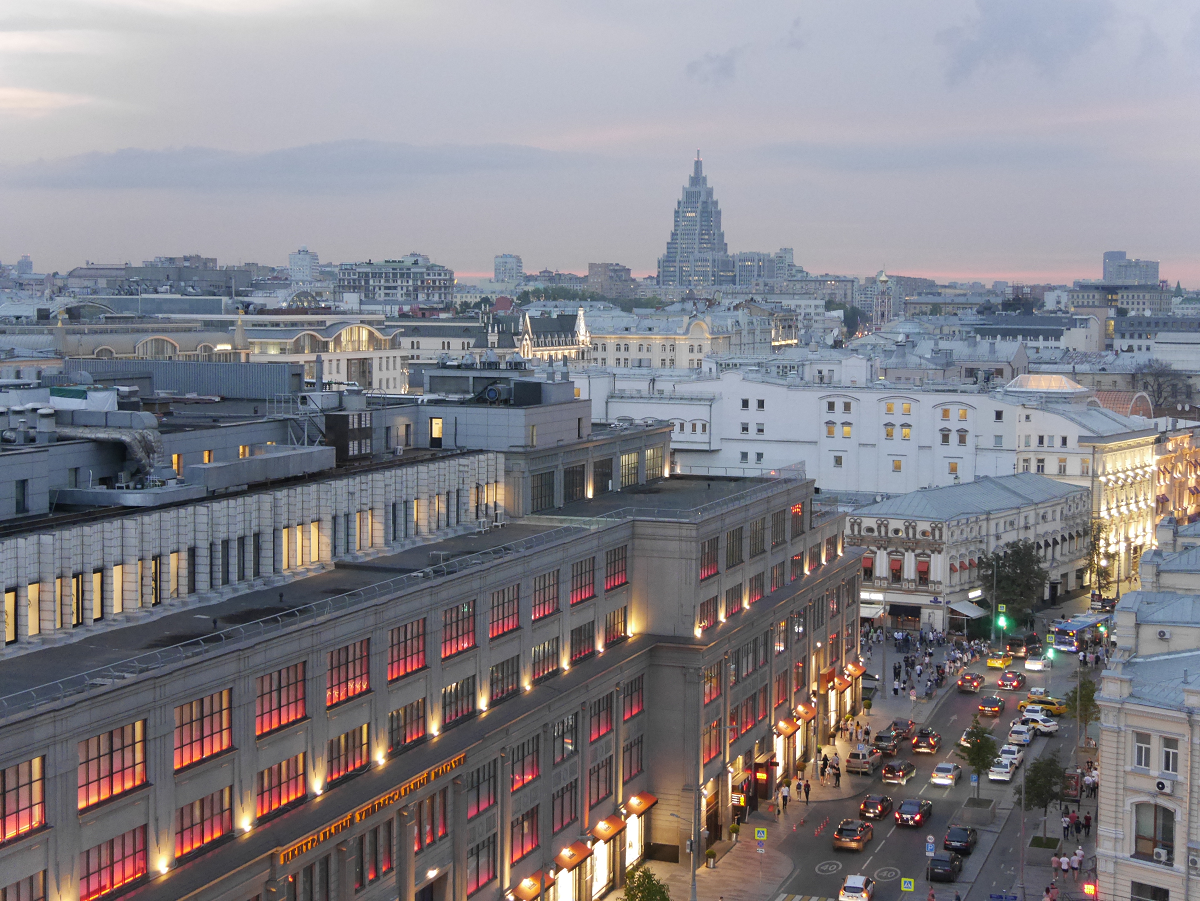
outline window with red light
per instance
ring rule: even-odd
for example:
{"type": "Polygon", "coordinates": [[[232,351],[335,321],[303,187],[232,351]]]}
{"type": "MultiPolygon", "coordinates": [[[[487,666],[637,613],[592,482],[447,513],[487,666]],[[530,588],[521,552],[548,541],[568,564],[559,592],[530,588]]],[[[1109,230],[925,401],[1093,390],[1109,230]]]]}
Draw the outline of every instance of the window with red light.
{"type": "Polygon", "coordinates": [[[805,531],[804,514],[804,506],[802,502],[794,505],[790,508],[791,518],[791,538],[794,539],[805,531]]]}
{"type": "Polygon", "coordinates": [[[389,752],[396,752],[423,739],[427,733],[427,725],[425,699],[420,698],[403,707],[389,713],[389,752]]]}
{"type": "Polygon", "coordinates": [[[441,656],[445,659],[474,648],[476,644],[475,627],[475,601],[471,600],[454,606],[443,611],[443,624],[441,656]]]}
{"type": "Polygon", "coordinates": [[[643,685],[644,677],[640,675],[626,681],[622,688],[623,696],[622,715],[623,721],[627,721],[644,710],[644,694],[643,685]]]}
{"type": "Polygon", "coordinates": [[[496,803],[497,763],[495,759],[476,769],[472,774],[467,784],[466,792],[467,798],[467,818],[471,819],[492,807],[496,803]]]}
{"type": "Polygon", "coordinates": [[[557,674],[560,668],[560,639],[556,636],[532,648],[532,678],[535,683],[557,674]]]}
{"type": "Polygon", "coordinates": [[[606,550],[605,589],[610,590],[623,586],[627,583],[627,545],[606,550]]]}
{"type": "Polygon", "coordinates": [[[700,577],[701,581],[718,574],[719,570],[719,538],[715,537],[701,542],[700,549],[700,577]]]}
{"type": "Polygon", "coordinates": [[[578,780],[573,780],[556,791],[552,797],[552,832],[557,833],[578,819],[578,780]]]}
{"type": "Polygon", "coordinates": [[[818,568],[822,563],[820,555],[821,550],[819,545],[814,545],[809,548],[808,559],[808,569],[810,572],[818,568]]]}
{"type": "Polygon", "coordinates": [[[751,576],[748,585],[748,600],[751,605],[764,597],[764,593],[765,573],[758,573],[751,576]]]}
{"type": "Polygon", "coordinates": [[[510,790],[514,792],[536,779],[540,774],[540,749],[539,736],[535,735],[512,749],[512,759],[511,786],[510,790]]]}
{"type": "Polygon", "coordinates": [[[779,562],[772,566],[770,572],[770,591],[775,591],[781,588],[785,585],[786,578],[785,573],[785,562],[779,562]]]}
{"type": "Polygon", "coordinates": [[[259,772],[257,776],[257,801],[256,806],[257,816],[261,818],[306,797],[307,793],[305,767],[305,757],[304,752],[259,772]]]}
{"type": "Polygon", "coordinates": [[[573,663],[588,658],[596,653],[595,638],[595,622],[591,621],[571,630],[570,637],[570,661],[573,663]]]}
{"type": "Polygon", "coordinates": [[[370,639],[364,639],[327,653],[327,677],[326,700],[327,707],[331,707],[369,691],[369,667],[370,639]]]}
{"type": "Polygon", "coordinates": [[[707,725],[702,734],[702,752],[703,762],[707,763],[718,756],[721,752],[720,736],[721,732],[721,722],[717,720],[707,725]]]}
{"type": "Polygon", "coordinates": [[[392,681],[426,668],[426,619],[421,618],[390,630],[389,639],[388,680],[392,681]]]}
{"type": "Polygon", "coordinates": [[[718,596],[713,597],[701,602],[699,613],[699,625],[702,631],[706,630],[715,626],[718,622],[718,596]]]}
{"type": "Polygon", "coordinates": [[[304,719],[306,715],[306,664],[301,662],[257,678],[256,715],[256,735],[261,736],[294,722],[304,719]]]}
{"type": "Polygon", "coordinates": [[[707,704],[719,698],[722,690],[721,668],[722,664],[718,663],[704,668],[703,673],[703,702],[707,704]]]}
{"type": "Polygon", "coordinates": [[[390,819],[359,836],[354,842],[353,850],[354,858],[354,887],[356,891],[374,883],[393,870],[392,846],[393,836],[393,825],[390,819]]]}
{"type": "Polygon", "coordinates": [[[532,612],[532,620],[536,621],[559,612],[559,570],[553,570],[533,578],[532,612]]]}
{"type": "Polygon", "coordinates": [[[363,725],[328,741],[327,772],[327,782],[331,784],[339,779],[363,770],[369,766],[370,760],[368,742],[368,725],[363,725]]]}
{"type": "Polygon", "coordinates": [[[775,707],[788,703],[789,698],[788,685],[788,675],[785,671],[777,674],[775,680],[775,707]]]}
{"type": "Polygon", "coordinates": [[[79,864],[79,901],[91,901],[143,878],[147,873],[146,826],[142,825],[81,853],[79,864]]]}
{"type": "Polygon", "coordinates": [[[489,638],[495,638],[512,632],[520,628],[519,611],[519,584],[515,584],[492,593],[489,626],[489,638]]]}
{"type": "Polygon", "coordinates": [[[231,834],[233,830],[232,809],[232,788],[228,786],[176,810],[174,827],[175,837],[175,857],[181,858],[224,836],[231,834]]]}
{"type": "Polygon", "coordinates": [[[613,699],[611,694],[606,694],[590,704],[590,741],[595,741],[612,731],[613,726],[612,705],[613,699]]]}
{"type": "Polygon", "coordinates": [[[757,703],[755,696],[752,696],[744,700],[741,705],[741,725],[740,732],[744,734],[753,728],[757,721],[756,713],[757,703]]]}
{"type": "Polygon", "coordinates": [[[146,783],[145,742],[145,720],[134,723],[78,743],[79,762],[78,767],[78,808],[82,810],[146,783]]]}
{"type": "Polygon", "coordinates": [[[518,693],[520,686],[520,656],[516,655],[491,666],[489,674],[489,701],[494,704],[511,697],[518,693]]]}
{"type": "Polygon", "coordinates": [[[769,687],[764,685],[758,690],[758,720],[760,721],[767,718],[770,714],[769,695],[769,687]]]}
{"type": "Polygon", "coordinates": [[[477,711],[476,676],[469,676],[457,682],[442,688],[441,692],[442,708],[442,728],[447,728],[454,723],[462,720],[472,715],[477,711]]]}
{"type": "Polygon", "coordinates": [[[803,662],[795,662],[793,669],[793,691],[801,691],[804,687],[805,683],[804,670],[804,666],[803,662]]]}
{"type": "Polygon", "coordinates": [[[231,690],[227,689],[174,708],[174,768],[178,770],[227,750],[232,746],[232,718],[231,690]]]}
{"type": "Polygon", "coordinates": [[[510,833],[511,843],[510,861],[515,863],[535,850],[539,844],[538,815],[538,806],[535,806],[512,820],[510,833]]]}
{"type": "Polygon", "coordinates": [[[413,806],[414,830],[414,851],[419,852],[434,844],[448,834],[447,806],[448,789],[441,789],[413,806]]]}
{"type": "Polygon", "coordinates": [[[628,638],[627,613],[627,607],[623,606],[606,614],[604,639],[606,647],[624,641],[628,638]]]}
{"type": "Polygon", "coordinates": [[[609,755],[589,769],[589,787],[588,802],[589,808],[594,807],[613,794],[613,757],[609,755]]]}
{"type": "Polygon", "coordinates": [[[46,889],[47,870],[41,870],[32,875],[0,889],[0,901],[47,901],[46,889]]]}
{"type": "Polygon", "coordinates": [[[595,584],[595,557],[590,557],[576,562],[571,565],[570,603],[573,605],[596,597],[595,584]]]}
{"type": "Polygon", "coordinates": [[[44,773],[44,757],[39,757],[0,770],[0,820],[2,831],[0,841],[8,841],[46,825],[44,773]]]}
{"type": "Polygon", "coordinates": [[[640,735],[625,743],[623,747],[623,759],[622,778],[623,782],[627,782],[643,772],[643,760],[642,755],[643,737],[640,735]]]}
{"type": "Polygon", "coordinates": [[[724,613],[727,620],[732,617],[741,613],[743,608],[743,591],[742,584],[740,583],[727,589],[725,593],[725,608],[724,613]]]}
{"type": "Polygon", "coordinates": [[[492,834],[483,841],[471,848],[467,857],[467,869],[466,890],[468,896],[482,888],[496,878],[497,870],[496,835],[492,834]]]}

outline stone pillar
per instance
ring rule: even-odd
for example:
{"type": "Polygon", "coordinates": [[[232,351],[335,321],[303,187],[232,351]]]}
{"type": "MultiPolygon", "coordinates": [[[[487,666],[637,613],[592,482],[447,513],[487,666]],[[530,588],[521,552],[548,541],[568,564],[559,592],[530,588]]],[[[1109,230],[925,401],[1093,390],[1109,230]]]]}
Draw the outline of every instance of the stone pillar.
{"type": "MultiPolygon", "coordinates": [[[[452,870],[449,897],[446,901],[467,901],[467,869],[466,865],[468,850],[467,797],[465,784],[463,776],[457,776],[452,780],[451,801],[452,806],[451,821],[453,825],[452,840],[452,870]]],[[[543,782],[551,781],[543,778],[543,782]]]]}
{"type": "Polygon", "coordinates": [[[349,901],[354,897],[353,874],[353,856],[349,841],[343,841],[336,844],[334,857],[335,871],[331,876],[331,897],[337,901],[349,901]]]}
{"type": "Polygon", "coordinates": [[[511,769],[508,749],[502,750],[499,757],[497,790],[499,794],[498,828],[498,869],[501,893],[507,892],[511,884],[511,824],[512,820],[511,785],[511,769]]]}
{"type": "Polygon", "coordinates": [[[577,728],[577,744],[579,748],[580,764],[581,831],[585,833],[590,831],[593,825],[591,817],[592,798],[589,793],[590,788],[591,744],[589,738],[590,734],[589,711],[588,704],[584,702],[579,705],[577,728]]]}
{"type": "MultiPolygon", "coordinates": [[[[623,744],[626,731],[624,726],[623,709],[623,683],[619,680],[615,685],[613,707],[614,723],[613,727],[614,743],[614,798],[617,807],[624,803],[624,797],[623,744]]],[[[625,842],[618,843],[623,847],[625,842]]]]}

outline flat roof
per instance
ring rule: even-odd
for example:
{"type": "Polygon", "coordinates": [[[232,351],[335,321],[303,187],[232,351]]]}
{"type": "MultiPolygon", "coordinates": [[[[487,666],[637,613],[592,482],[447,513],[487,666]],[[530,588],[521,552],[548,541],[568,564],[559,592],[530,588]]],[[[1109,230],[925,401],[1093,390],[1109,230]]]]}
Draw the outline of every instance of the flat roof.
{"type": "Polygon", "coordinates": [[[678,518],[699,512],[709,504],[722,503],[732,498],[753,492],[772,493],[765,489],[778,490],[791,481],[783,479],[759,478],[704,477],[688,475],[676,475],[631,488],[610,492],[568,504],[548,515],[575,516],[597,516],[617,514],[623,512],[631,516],[678,518]]]}

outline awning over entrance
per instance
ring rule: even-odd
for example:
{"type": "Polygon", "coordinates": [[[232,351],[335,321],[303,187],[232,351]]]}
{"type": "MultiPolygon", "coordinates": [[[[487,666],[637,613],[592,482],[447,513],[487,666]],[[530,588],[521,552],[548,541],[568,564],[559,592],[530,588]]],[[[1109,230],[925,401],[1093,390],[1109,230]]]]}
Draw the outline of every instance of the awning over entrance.
{"type": "Polygon", "coordinates": [[[874,619],[880,616],[883,612],[883,605],[871,604],[873,605],[860,605],[860,619],[874,619]]]}
{"type": "Polygon", "coordinates": [[[796,706],[796,714],[805,723],[812,721],[817,716],[817,711],[814,706],[806,703],[802,703],[796,706]]]}
{"type": "Polygon", "coordinates": [[[562,871],[569,871],[580,865],[593,853],[591,848],[585,842],[576,841],[561,851],[554,859],[555,865],[562,871]]]}
{"type": "Polygon", "coordinates": [[[862,676],[866,672],[866,668],[862,664],[855,662],[849,662],[846,666],[847,673],[852,678],[857,678],[862,676]]]}
{"type": "Polygon", "coordinates": [[[913,618],[920,618],[922,610],[921,606],[917,605],[891,603],[889,607],[888,611],[891,616],[895,616],[913,618]]]}
{"type": "Polygon", "coordinates": [[[819,690],[822,692],[828,691],[830,686],[833,681],[835,673],[835,667],[831,666],[822,670],[819,675],[819,690]]]}
{"type": "Polygon", "coordinates": [[[951,610],[969,619],[977,619],[987,615],[987,611],[975,604],[969,601],[957,601],[951,603],[949,606],[951,610]]]}
{"type": "Polygon", "coordinates": [[[835,688],[839,691],[843,691],[849,688],[852,684],[851,680],[839,674],[835,676],[834,683],[835,688]]]}
{"type": "Polygon", "coordinates": [[[785,738],[789,737],[797,732],[800,728],[800,724],[793,719],[789,718],[779,720],[776,727],[779,734],[785,738]]]}
{"type": "Polygon", "coordinates": [[[658,799],[654,795],[649,792],[641,792],[628,799],[626,805],[629,812],[634,815],[639,815],[643,814],[656,804],[658,799]]]}
{"type": "Polygon", "coordinates": [[[618,816],[614,815],[602,820],[592,829],[591,834],[596,838],[602,841],[608,841],[614,836],[618,834],[626,828],[626,823],[624,819],[618,816]]]}
{"type": "Polygon", "coordinates": [[[512,894],[520,901],[532,901],[541,894],[543,880],[546,888],[553,886],[553,881],[544,871],[538,871],[523,880],[513,887],[512,894]]]}

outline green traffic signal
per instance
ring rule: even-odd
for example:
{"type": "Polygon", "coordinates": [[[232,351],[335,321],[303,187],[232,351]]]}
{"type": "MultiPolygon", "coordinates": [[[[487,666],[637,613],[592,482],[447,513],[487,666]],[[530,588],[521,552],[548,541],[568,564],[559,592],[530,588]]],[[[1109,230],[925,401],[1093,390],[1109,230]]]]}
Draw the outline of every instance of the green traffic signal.
{"type": "Polygon", "coordinates": [[[1007,624],[1006,622],[1006,618],[1003,614],[999,615],[997,622],[1000,629],[1005,629],[1007,624]]]}
{"type": "Polygon", "coordinates": [[[1046,656],[1052,660],[1055,654],[1055,650],[1052,646],[1046,650],[1046,656]]]}

